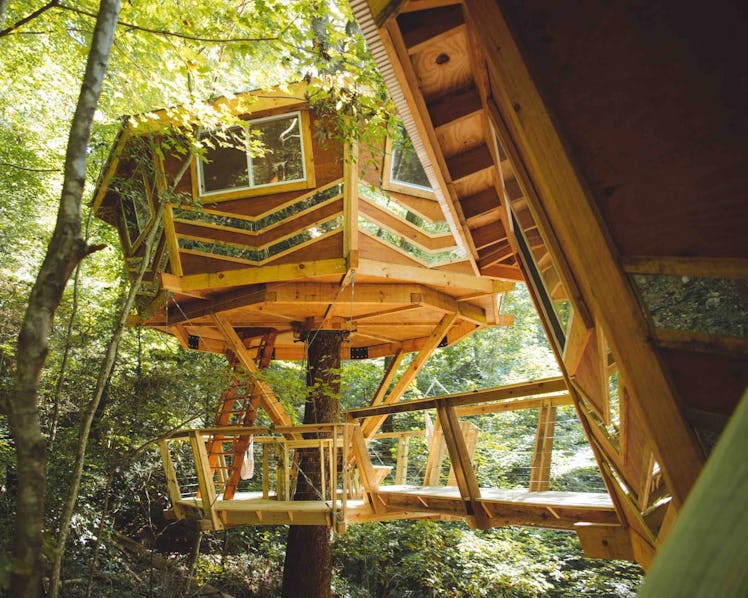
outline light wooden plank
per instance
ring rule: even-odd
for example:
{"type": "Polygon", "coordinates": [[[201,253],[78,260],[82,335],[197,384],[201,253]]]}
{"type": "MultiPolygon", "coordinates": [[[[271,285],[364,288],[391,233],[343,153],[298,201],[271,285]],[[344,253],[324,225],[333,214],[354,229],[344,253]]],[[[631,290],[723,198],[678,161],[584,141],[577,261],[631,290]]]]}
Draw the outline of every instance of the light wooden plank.
{"type": "Polygon", "coordinates": [[[527,382],[450,395],[443,395],[393,404],[353,409],[346,412],[350,417],[357,418],[432,409],[441,403],[447,403],[454,407],[464,406],[495,401],[503,401],[529,396],[560,392],[566,390],[566,384],[564,379],[560,377],[554,377],[531,382],[527,382]]]}
{"type": "Polygon", "coordinates": [[[347,270],[347,263],[342,257],[323,260],[245,268],[201,274],[188,275],[181,277],[165,273],[161,274],[163,289],[177,293],[212,289],[211,290],[262,283],[290,280],[308,279],[333,274],[344,274],[347,270]]]}

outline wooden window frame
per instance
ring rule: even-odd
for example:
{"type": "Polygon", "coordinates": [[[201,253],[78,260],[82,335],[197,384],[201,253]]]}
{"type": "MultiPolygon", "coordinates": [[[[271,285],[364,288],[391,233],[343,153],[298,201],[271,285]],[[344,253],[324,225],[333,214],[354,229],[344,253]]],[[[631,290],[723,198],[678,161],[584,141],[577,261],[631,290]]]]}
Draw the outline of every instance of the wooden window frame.
{"type": "MultiPolygon", "coordinates": [[[[213,203],[263,195],[267,195],[313,188],[316,184],[315,180],[314,165],[310,118],[308,110],[296,110],[287,112],[250,119],[246,121],[248,127],[255,123],[259,123],[282,119],[297,115],[299,119],[301,138],[302,162],[304,177],[298,180],[206,192],[203,191],[203,169],[202,162],[196,159],[191,162],[193,197],[202,199],[206,203],[213,203]]],[[[250,164],[251,156],[247,152],[247,173],[251,176],[251,168],[250,164]]]]}
{"type": "Polygon", "coordinates": [[[420,186],[420,185],[408,183],[392,179],[392,159],[395,148],[393,137],[386,137],[385,153],[383,162],[382,183],[382,188],[387,191],[391,191],[405,194],[426,199],[436,199],[433,189],[420,186]]]}

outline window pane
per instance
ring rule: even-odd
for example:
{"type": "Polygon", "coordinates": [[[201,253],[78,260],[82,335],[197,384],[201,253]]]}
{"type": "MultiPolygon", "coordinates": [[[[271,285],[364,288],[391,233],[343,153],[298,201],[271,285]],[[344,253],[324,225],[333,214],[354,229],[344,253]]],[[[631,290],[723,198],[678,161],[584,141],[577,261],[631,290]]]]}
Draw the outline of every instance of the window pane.
{"type": "Polygon", "coordinates": [[[226,133],[213,133],[204,137],[209,139],[215,147],[207,147],[205,155],[205,161],[201,161],[203,192],[209,192],[239,188],[247,188],[249,184],[244,136],[244,131],[240,126],[229,129],[226,133]]]}
{"type": "Polygon", "coordinates": [[[422,165],[404,128],[400,127],[399,132],[393,144],[390,178],[391,182],[432,189],[422,165]]]}
{"type": "Polygon", "coordinates": [[[252,124],[252,137],[259,140],[264,146],[263,155],[252,157],[253,187],[291,181],[305,180],[300,123],[298,114],[292,116],[252,124]]]}
{"type": "Polygon", "coordinates": [[[135,243],[149,222],[151,217],[151,212],[148,199],[146,192],[146,183],[142,174],[136,171],[130,178],[118,184],[118,191],[124,216],[124,220],[131,245],[135,243]]]}

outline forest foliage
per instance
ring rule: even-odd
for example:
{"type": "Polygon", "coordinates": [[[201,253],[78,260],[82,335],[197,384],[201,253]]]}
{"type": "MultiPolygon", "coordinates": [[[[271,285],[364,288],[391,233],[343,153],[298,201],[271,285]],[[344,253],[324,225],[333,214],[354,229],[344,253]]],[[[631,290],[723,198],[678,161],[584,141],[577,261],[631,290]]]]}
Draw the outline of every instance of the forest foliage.
{"type": "MultiPolygon", "coordinates": [[[[39,396],[39,413],[48,452],[44,557],[52,560],[63,503],[67,496],[82,414],[95,391],[99,370],[127,292],[127,275],[115,231],[90,216],[91,195],[123,115],[136,115],[161,107],[185,106],[185,124],[216,121],[207,101],[217,96],[304,79],[319,81],[319,109],[334,114],[346,133],[359,133],[364,122],[377,132],[390,127],[391,107],[346,3],[317,3],[306,0],[176,0],[124,2],[88,151],[84,233],[87,243],[108,246],[83,260],[69,284],[55,318],[39,396]]],[[[152,440],[175,426],[209,424],[219,395],[229,376],[223,357],[182,350],[171,338],[137,327],[126,332],[94,418],[84,474],[63,562],[62,595],[84,595],[90,572],[94,595],[180,595],[208,582],[235,596],[277,596],[285,532],[275,528],[233,530],[199,537],[184,525],[165,522],[162,511],[168,506],[162,468],[152,440]],[[144,556],[126,552],[117,534],[133,538],[148,548],[144,556]],[[101,550],[95,567],[90,568],[95,549],[101,550]],[[107,499],[109,517],[100,520],[107,499]],[[152,557],[162,554],[165,565],[152,557]]],[[[13,383],[16,340],[29,293],[51,234],[60,194],[65,150],[98,4],[95,0],[0,1],[0,334],[0,389],[5,397],[13,383]]],[[[335,539],[335,593],[343,596],[519,596],[632,595],[641,574],[636,566],[584,560],[573,534],[513,528],[476,532],[456,523],[402,522],[356,526],[335,539]]],[[[557,370],[527,293],[523,290],[508,296],[504,310],[517,316],[514,327],[486,330],[435,354],[408,393],[412,397],[456,392],[553,375],[557,370]]],[[[512,486],[522,481],[536,421],[529,412],[484,419],[480,426],[491,435],[478,449],[479,474],[488,482],[512,486]]],[[[554,482],[559,488],[600,490],[600,480],[575,416],[569,410],[562,419],[554,482]]],[[[5,545],[12,535],[16,479],[14,445],[4,417],[0,415],[0,537],[5,545]]],[[[363,405],[371,397],[383,372],[380,360],[347,363],[343,370],[344,408],[363,405]]],[[[275,363],[266,375],[289,409],[299,413],[304,397],[303,368],[299,363],[275,363]]],[[[0,551],[0,588],[6,588],[12,564],[4,550],[0,551]]],[[[423,424],[403,417],[393,423],[405,429],[423,424]]],[[[392,451],[382,445],[380,454],[385,460],[392,451]]]]}

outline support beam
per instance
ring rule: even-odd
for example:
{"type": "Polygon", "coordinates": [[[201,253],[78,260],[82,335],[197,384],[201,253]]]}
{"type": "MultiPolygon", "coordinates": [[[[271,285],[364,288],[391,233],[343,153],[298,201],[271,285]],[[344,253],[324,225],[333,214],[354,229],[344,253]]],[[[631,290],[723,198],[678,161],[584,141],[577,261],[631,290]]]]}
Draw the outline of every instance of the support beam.
{"type": "MultiPolygon", "coordinates": [[[[458,314],[453,313],[445,315],[437,326],[391,391],[383,400],[384,405],[399,401],[411,383],[424,366],[426,362],[455,322],[458,314]]],[[[362,430],[365,437],[369,439],[375,434],[387,416],[370,417],[362,423],[362,430]]]]}
{"type": "Polygon", "coordinates": [[[375,406],[382,403],[388,390],[396,375],[399,367],[406,353],[401,349],[393,356],[376,392],[370,403],[371,406],[375,406]]]}
{"type": "Polygon", "coordinates": [[[347,270],[346,260],[341,258],[328,259],[287,264],[251,267],[201,274],[193,274],[180,277],[165,273],[161,274],[163,289],[178,293],[187,293],[192,291],[211,290],[217,290],[236,286],[240,286],[284,280],[307,279],[334,274],[344,274],[347,270]]]}
{"type": "Polygon", "coordinates": [[[454,408],[447,405],[437,407],[437,415],[439,419],[457,483],[461,495],[466,504],[467,514],[474,516],[477,526],[485,530],[488,526],[487,516],[480,503],[481,494],[466,444],[454,408]]]}
{"type": "Polygon", "coordinates": [[[292,422],[288,414],[275,395],[271,387],[265,382],[256,377],[258,370],[254,360],[247,350],[231,324],[221,316],[213,314],[212,318],[218,329],[224,337],[228,346],[240,362],[255,379],[255,384],[261,397],[261,405],[268,415],[275,425],[289,426],[292,422]]]}

